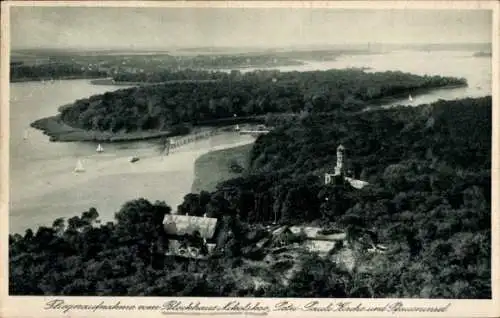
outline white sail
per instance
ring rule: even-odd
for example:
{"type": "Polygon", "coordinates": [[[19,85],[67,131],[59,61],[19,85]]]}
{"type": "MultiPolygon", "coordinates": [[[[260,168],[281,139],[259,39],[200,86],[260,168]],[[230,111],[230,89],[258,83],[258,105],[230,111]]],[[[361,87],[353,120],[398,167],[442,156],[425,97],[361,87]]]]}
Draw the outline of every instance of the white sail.
{"type": "Polygon", "coordinates": [[[237,124],[235,128],[236,131],[239,131],[240,129],[239,125],[237,124]]]}
{"type": "Polygon", "coordinates": [[[76,166],[74,170],[74,172],[84,172],[85,170],[81,161],[82,160],[78,160],[76,166]]]}
{"type": "Polygon", "coordinates": [[[24,132],[23,139],[26,139],[24,140],[28,139],[29,135],[28,130],[25,130],[24,132]]]}
{"type": "Polygon", "coordinates": [[[410,93],[408,100],[409,98],[409,101],[413,101],[413,99],[410,93]]]}
{"type": "Polygon", "coordinates": [[[99,153],[104,151],[103,147],[99,144],[96,150],[96,152],[100,152],[99,153]]]}

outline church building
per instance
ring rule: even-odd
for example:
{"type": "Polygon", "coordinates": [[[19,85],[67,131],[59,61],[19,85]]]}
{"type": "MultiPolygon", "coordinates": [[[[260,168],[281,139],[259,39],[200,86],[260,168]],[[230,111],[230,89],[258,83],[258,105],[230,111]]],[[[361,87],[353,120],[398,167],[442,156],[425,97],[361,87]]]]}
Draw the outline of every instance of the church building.
{"type": "Polygon", "coordinates": [[[337,146],[337,160],[336,165],[334,169],[334,174],[329,173],[325,173],[324,178],[325,176],[325,185],[328,185],[332,183],[335,177],[341,177],[345,180],[349,182],[351,186],[357,189],[361,189],[368,185],[368,182],[363,181],[354,179],[350,174],[351,173],[346,172],[346,148],[342,145],[337,146]]]}

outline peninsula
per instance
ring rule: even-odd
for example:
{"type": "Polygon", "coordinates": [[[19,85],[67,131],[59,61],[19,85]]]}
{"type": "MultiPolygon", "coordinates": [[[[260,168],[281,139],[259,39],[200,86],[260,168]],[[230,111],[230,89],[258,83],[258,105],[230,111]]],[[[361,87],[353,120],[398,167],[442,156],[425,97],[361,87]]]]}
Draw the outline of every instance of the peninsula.
{"type": "Polygon", "coordinates": [[[199,82],[179,81],[122,89],[76,101],[72,104],[61,108],[59,114],[33,122],[32,126],[45,132],[54,141],[79,141],[88,140],[105,141],[134,140],[187,133],[192,126],[208,125],[233,124],[272,113],[316,113],[336,111],[354,112],[392,98],[398,98],[438,88],[467,86],[466,79],[436,76],[421,76],[399,72],[388,72],[370,73],[360,69],[299,72],[259,71],[244,73],[238,71],[217,74],[217,80],[208,80],[201,78],[199,82]]]}

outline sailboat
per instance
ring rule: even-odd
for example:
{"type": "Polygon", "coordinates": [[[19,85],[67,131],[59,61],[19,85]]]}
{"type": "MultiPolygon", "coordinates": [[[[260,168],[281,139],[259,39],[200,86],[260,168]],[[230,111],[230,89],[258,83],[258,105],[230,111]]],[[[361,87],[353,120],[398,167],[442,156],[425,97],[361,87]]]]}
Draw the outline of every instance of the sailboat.
{"type": "Polygon", "coordinates": [[[26,140],[27,140],[29,136],[28,131],[29,130],[25,130],[24,132],[23,139],[26,140]]]}
{"type": "Polygon", "coordinates": [[[85,172],[85,170],[81,161],[82,160],[78,160],[76,166],[74,170],[75,173],[85,172]]]}
{"type": "Polygon", "coordinates": [[[236,131],[240,131],[240,128],[238,124],[237,124],[235,128],[236,131]]]}
{"type": "Polygon", "coordinates": [[[96,150],[96,152],[100,153],[104,151],[103,146],[102,148],[101,144],[98,144],[98,146],[96,150]]]}
{"type": "Polygon", "coordinates": [[[414,100],[413,99],[410,93],[408,100],[409,99],[410,102],[414,100]]]}

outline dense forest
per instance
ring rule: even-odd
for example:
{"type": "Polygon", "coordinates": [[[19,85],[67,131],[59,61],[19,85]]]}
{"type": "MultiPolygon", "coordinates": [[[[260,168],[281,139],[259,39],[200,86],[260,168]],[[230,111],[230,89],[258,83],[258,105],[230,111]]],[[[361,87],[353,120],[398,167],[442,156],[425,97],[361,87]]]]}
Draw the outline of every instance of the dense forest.
{"type": "Polygon", "coordinates": [[[238,116],[250,116],[270,113],[299,112],[326,112],[340,109],[359,110],[374,100],[386,97],[405,96],[410,92],[454,85],[466,85],[466,79],[435,76],[420,76],[399,72],[366,73],[359,69],[304,72],[257,71],[243,74],[237,71],[227,74],[216,82],[160,84],[119,90],[76,101],[72,106],[64,108],[61,113],[61,119],[70,126],[87,130],[132,132],[146,130],[168,130],[174,125],[185,123],[196,124],[200,122],[238,116]]]}
{"type": "Polygon", "coordinates": [[[10,80],[13,82],[27,80],[43,80],[73,78],[84,78],[103,77],[107,76],[106,72],[95,70],[90,70],[74,63],[71,64],[67,63],[47,63],[39,65],[22,65],[24,64],[16,65],[17,64],[11,65],[10,72],[10,80]]]}
{"type": "Polygon", "coordinates": [[[190,80],[194,81],[215,80],[220,80],[228,77],[226,72],[215,71],[211,72],[196,70],[189,69],[185,69],[180,71],[169,71],[169,70],[137,73],[121,73],[113,76],[113,80],[117,82],[132,82],[155,83],[165,82],[172,81],[186,81],[190,80]]]}
{"type": "Polygon", "coordinates": [[[178,209],[179,214],[206,215],[219,218],[216,234],[217,250],[206,260],[168,260],[159,251],[168,241],[161,227],[163,216],[172,210],[164,203],[138,199],[126,203],[116,215],[114,223],[99,224],[97,211],[92,209],[68,220],[57,219],[52,226],[9,236],[10,294],[205,296],[326,297],[491,298],[491,161],[492,97],[451,101],[439,101],[431,105],[353,113],[335,112],[283,118],[271,133],[259,137],[252,150],[249,167],[240,177],[221,183],[216,192],[189,193],[178,209]],[[262,225],[273,221],[283,224],[314,224],[326,227],[334,225],[346,229],[350,237],[355,237],[367,229],[376,232],[379,240],[389,247],[387,254],[361,254],[357,256],[358,267],[350,271],[336,262],[306,252],[293,261],[302,265],[285,286],[274,277],[288,264],[278,263],[264,270],[253,265],[264,257],[263,252],[255,249],[255,243],[262,235],[262,225]],[[341,142],[347,149],[347,161],[355,177],[369,182],[370,186],[357,190],[341,180],[330,186],[323,185],[323,173],[333,169],[336,158],[336,148],[341,142]],[[254,287],[248,279],[250,272],[269,283],[267,287],[254,287]]]}

